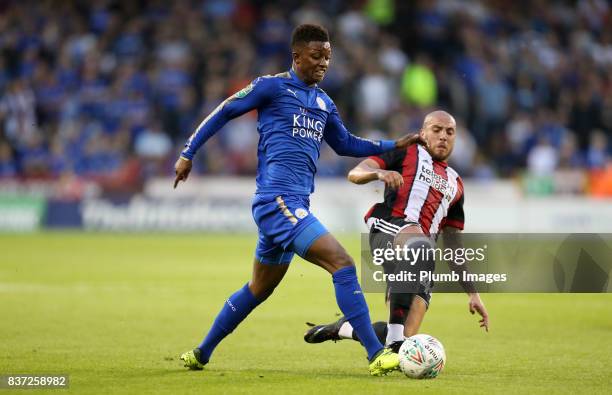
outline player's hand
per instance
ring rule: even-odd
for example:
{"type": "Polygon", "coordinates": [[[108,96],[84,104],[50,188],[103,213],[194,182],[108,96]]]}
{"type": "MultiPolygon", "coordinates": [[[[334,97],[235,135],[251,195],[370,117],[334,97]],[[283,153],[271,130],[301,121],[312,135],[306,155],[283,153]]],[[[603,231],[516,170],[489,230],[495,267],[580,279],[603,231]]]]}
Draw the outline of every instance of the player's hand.
{"type": "Polygon", "coordinates": [[[488,313],[478,293],[470,294],[469,305],[469,310],[471,314],[475,314],[476,312],[483,318],[479,321],[480,327],[484,327],[488,333],[489,321],[488,313]]]}
{"type": "Polygon", "coordinates": [[[409,134],[400,138],[395,141],[396,147],[397,148],[405,148],[411,145],[415,144],[426,145],[426,143],[422,138],[419,133],[415,133],[417,134],[409,134]]]}
{"type": "Polygon", "coordinates": [[[396,171],[389,171],[380,169],[382,170],[377,171],[377,175],[378,179],[384,182],[386,186],[392,189],[398,189],[403,185],[404,181],[402,175],[396,171]]]}
{"type": "Polygon", "coordinates": [[[180,181],[186,181],[192,168],[192,161],[183,157],[179,157],[175,164],[175,171],[176,177],[174,183],[174,190],[177,186],[180,181]]]}

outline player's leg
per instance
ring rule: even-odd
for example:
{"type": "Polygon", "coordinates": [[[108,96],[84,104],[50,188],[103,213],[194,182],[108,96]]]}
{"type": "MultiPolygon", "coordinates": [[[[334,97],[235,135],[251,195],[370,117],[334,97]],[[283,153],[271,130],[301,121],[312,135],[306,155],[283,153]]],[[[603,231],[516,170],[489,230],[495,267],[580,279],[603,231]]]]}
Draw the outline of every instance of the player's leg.
{"type": "MultiPolygon", "coordinates": [[[[349,321],[344,316],[334,322],[329,324],[318,325],[310,323],[306,323],[311,327],[304,335],[304,340],[308,343],[320,343],[331,340],[336,341],[347,339],[355,340],[360,342],[360,340],[349,321]]],[[[382,321],[378,321],[371,324],[379,341],[384,345],[387,335],[387,322],[382,321]]]]}
{"type": "Polygon", "coordinates": [[[253,275],[251,281],[229,297],[216,318],[209,332],[201,344],[196,348],[200,350],[200,362],[207,363],[212,353],[221,340],[231,333],[248,315],[251,311],[271,295],[273,291],[283,278],[289,266],[288,264],[264,264],[255,258],[253,266],[253,275]]]}
{"type": "MultiPolygon", "coordinates": [[[[373,324],[379,338],[384,334],[385,338],[381,341],[396,352],[404,339],[417,333],[427,309],[430,298],[429,290],[424,288],[421,283],[387,282],[386,301],[389,308],[389,318],[386,331],[381,330],[382,326],[379,322],[373,324]]],[[[371,249],[390,248],[396,246],[414,248],[426,248],[431,246],[430,241],[425,238],[418,224],[405,223],[402,219],[385,221],[379,218],[377,223],[371,227],[369,240],[371,249]]],[[[418,262],[386,261],[383,265],[384,270],[387,274],[405,271],[433,270],[431,263],[426,259],[422,259],[418,262]]],[[[328,325],[319,330],[317,340],[327,333],[329,337],[345,338],[359,340],[359,336],[353,331],[349,322],[341,322],[336,333],[328,333],[331,329],[335,329],[334,325],[328,325]]]]}
{"type": "MultiPolygon", "coordinates": [[[[401,286],[405,286],[404,291],[423,291],[422,287],[418,287],[402,284],[388,284],[385,300],[389,307],[390,314],[388,323],[380,321],[372,324],[374,330],[380,342],[396,350],[404,338],[417,333],[428,306],[430,294],[425,292],[419,294],[403,292],[401,286]],[[400,290],[396,292],[391,292],[392,288],[400,290]]],[[[395,221],[378,221],[384,223],[379,226],[371,226],[369,241],[371,250],[382,248],[393,248],[396,244],[401,246],[407,244],[416,248],[428,245],[428,240],[424,240],[422,231],[417,224],[407,223],[399,219],[395,221]]],[[[317,325],[311,324],[312,328],[307,331],[304,336],[305,341],[309,343],[318,343],[330,340],[338,341],[344,339],[360,340],[359,336],[350,323],[344,316],[331,324],[317,325]]],[[[412,269],[411,265],[406,266],[395,262],[385,262],[383,266],[385,273],[393,273],[397,271],[412,269]]],[[[424,262],[421,262],[416,268],[422,268],[424,262]]]]}
{"type": "MultiPolygon", "coordinates": [[[[424,294],[415,295],[413,294],[395,294],[392,301],[387,299],[391,314],[394,311],[399,313],[397,317],[391,316],[388,323],[383,321],[378,321],[371,324],[380,342],[390,347],[395,351],[398,347],[394,343],[398,341],[403,341],[405,337],[409,337],[417,334],[429,304],[430,295],[424,294]]],[[[312,328],[305,333],[304,338],[307,343],[319,343],[330,340],[338,341],[344,339],[360,340],[350,323],[344,316],[332,323],[321,325],[309,324],[312,328]]]]}
{"type": "Polygon", "coordinates": [[[305,259],[327,270],[332,276],[338,305],[346,318],[351,324],[367,351],[370,364],[370,373],[374,375],[383,375],[397,368],[399,364],[398,356],[385,349],[378,339],[373,329],[370,321],[369,310],[357,278],[356,270],[353,260],[339,243],[331,234],[327,233],[317,238],[306,251],[305,259]]]}
{"type": "Polygon", "coordinates": [[[332,276],[338,305],[346,318],[360,338],[368,353],[369,360],[383,348],[372,328],[369,316],[369,310],[357,278],[356,269],[352,259],[341,245],[331,234],[327,233],[316,240],[308,250],[305,259],[327,270],[332,276]]]}
{"type": "Polygon", "coordinates": [[[270,296],[285,275],[294,253],[285,251],[271,243],[260,231],[260,237],[258,243],[251,280],[227,299],[206,336],[198,347],[181,355],[181,359],[185,362],[185,367],[195,370],[200,370],[207,363],[218,344],[227,336],[261,303],[270,296]]]}
{"type": "MultiPolygon", "coordinates": [[[[343,316],[336,321],[328,324],[324,324],[320,325],[310,324],[311,328],[304,334],[304,340],[308,343],[319,343],[331,340],[336,341],[347,339],[351,339],[356,341],[360,341],[359,336],[349,321],[343,316]]],[[[392,247],[395,235],[393,232],[382,231],[372,226],[370,230],[369,239],[370,251],[380,248],[387,248],[392,247]]],[[[385,340],[387,335],[387,322],[378,321],[372,324],[375,333],[381,344],[385,344],[385,340]]],[[[386,273],[389,268],[385,267],[386,273]]]]}
{"type": "MultiPolygon", "coordinates": [[[[405,338],[417,334],[421,325],[428,308],[427,295],[403,294],[395,294],[390,302],[390,316],[389,323],[381,321],[372,323],[373,328],[379,341],[396,352],[405,338]]],[[[352,325],[342,316],[338,321],[330,324],[313,326],[304,336],[305,341],[309,343],[318,343],[329,340],[334,340],[351,339],[356,341],[360,341],[359,337],[353,329],[352,325]]]]}
{"type": "MultiPolygon", "coordinates": [[[[408,283],[396,282],[389,284],[388,300],[389,304],[389,320],[386,344],[395,350],[399,348],[405,337],[409,337],[417,333],[427,309],[430,298],[430,284],[424,284],[417,281],[408,283]]],[[[424,250],[433,246],[430,239],[425,237],[418,224],[410,224],[401,228],[395,237],[394,245],[402,247],[406,246],[410,249],[426,251],[424,250]]],[[[397,262],[396,270],[401,271],[406,270],[417,274],[422,270],[428,270],[433,271],[434,263],[429,257],[421,255],[417,262],[397,262]]]]}
{"type": "Polygon", "coordinates": [[[307,197],[296,195],[284,195],[278,196],[260,195],[255,198],[253,214],[261,230],[272,243],[281,247],[283,251],[291,251],[297,253],[302,257],[324,268],[332,275],[338,303],[345,316],[352,322],[359,334],[371,360],[370,367],[370,373],[378,375],[383,374],[399,365],[397,355],[393,356],[389,350],[384,350],[381,344],[376,337],[369,322],[369,311],[358,282],[354,263],[339,243],[309,211],[309,201],[307,197]]]}
{"type": "Polygon", "coordinates": [[[410,337],[418,334],[420,327],[426,312],[428,308],[428,303],[423,297],[419,295],[415,295],[412,300],[409,312],[404,325],[404,337],[410,337]]]}
{"type": "Polygon", "coordinates": [[[430,294],[423,294],[391,293],[389,300],[389,310],[390,314],[389,319],[387,335],[385,344],[396,352],[405,338],[417,334],[426,312],[427,312],[430,294]]]}
{"type": "MultiPolygon", "coordinates": [[[[372,324],[375,332],[380,341],[395,352],[398,351],[405,338],[417,334],[428,307],[431,295],[425,293],[419,294],[397,293],[389,294],[388,302],[390,315],[388,323],[380,321],[372,324]]],[[[350,324],[343,316],[337,321],[331,324],[314,326],[305,335],[305,341],[312,343],[317,343],[330,340],[352,339],[360,342],[359,337],[350,324]]]]}
{"type": "Polygon", "coordinates": [[[268,264],[262,263],[256,258],[253,265],[253,271],[251,280],[249,283],[249,288],[251,292],[258,300],[263,301],[269,297],[284,277],[289,267],[289,263],[283,264],[268,264]]]}

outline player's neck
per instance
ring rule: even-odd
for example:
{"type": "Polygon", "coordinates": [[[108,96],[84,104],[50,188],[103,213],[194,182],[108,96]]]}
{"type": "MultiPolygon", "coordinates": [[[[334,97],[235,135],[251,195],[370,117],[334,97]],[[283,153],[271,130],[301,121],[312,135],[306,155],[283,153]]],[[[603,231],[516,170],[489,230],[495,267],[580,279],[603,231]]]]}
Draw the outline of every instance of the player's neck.
{"type": "Polygon", "coordinates": [[[427,148],[425,148],[427,153],[428,153],[431,158],[433,162],[436,162],[445,166],[448,166],[448,156],[443,159],[438,158],[433,155],[431,151],[427,148]]]}
{"type": "Polygon", "coordinates": [[[307,79],[300,71],[296,69],[294,65],[293,64],[291,70],[301,82],[310,87],[312,87],[316,86],[316,82],[309,83],[307,80],[307,79]]]}

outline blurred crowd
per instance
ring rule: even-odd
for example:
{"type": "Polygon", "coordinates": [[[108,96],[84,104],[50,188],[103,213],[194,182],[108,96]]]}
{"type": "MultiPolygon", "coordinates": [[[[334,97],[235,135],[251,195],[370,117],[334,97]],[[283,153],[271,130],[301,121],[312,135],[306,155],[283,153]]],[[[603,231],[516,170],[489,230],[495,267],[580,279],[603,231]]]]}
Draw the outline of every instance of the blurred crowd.
{"type": "MultiPolygon", "coordinates": [[[[203,118],[226,97],[242,88],[258,75],[279,73],[290,68],[289,37],[294,26],[306,22],[320,23],[329,29],[333,48],[332,64],[321,86],[335,101],[350,132],[366,137],[394,137],[419,129],[424,114],[437,107],[455,114],[459,127],[456,147],[451,162],[463,176],[484,179],[515,176],[525,171],[542,176],[563,169],[604,169],[610,160],[612,125],[612,9],[606,0],[550,1],[492,1],[427,0],[412,2],[384,0],[341,1],[245,1],[241,0],[133,1],[90,0],[40,1],[0,0],[0,178],[44,178],[77,177],[95,180],[112,189],[139,185],[148,177],[173,175],[173,162],[187,138],[203,118]]],[[[251,113],[229,123],[200,152],[194,161],[197,173],[251,175],[256,171],[256,115],[251,113]]],[[[342,159],[326,147],[322,148],[319,175],[344,175],[354,161],[342,159]]]]}

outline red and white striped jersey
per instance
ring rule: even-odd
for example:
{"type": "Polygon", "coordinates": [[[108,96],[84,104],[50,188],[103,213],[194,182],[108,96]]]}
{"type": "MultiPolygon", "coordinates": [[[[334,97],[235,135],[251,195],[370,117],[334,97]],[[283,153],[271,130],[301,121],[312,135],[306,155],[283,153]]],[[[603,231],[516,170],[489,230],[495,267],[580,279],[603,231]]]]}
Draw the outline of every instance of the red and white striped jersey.
{"type": "Polygon", "coordinates": [[[398,149],[376,156],[369,157],[378,163],[382,169],[398,171],[403,176],[404,182],[403,186],[396,190],[385,187],[384,202],[375,204],[368,212],[365,217],[366,223],[370,217],[380,218],[397,217],[409,222],[419,223],[424,233],[434,235],[438,234],[444,226],[452,226],[462,230],[464,226],[464,217],[463,204],[464,198],[463,183],[458,173],[444,162],[433,159],[426,149],[419,145],[412,145],[405,149],[398,149]]]}

